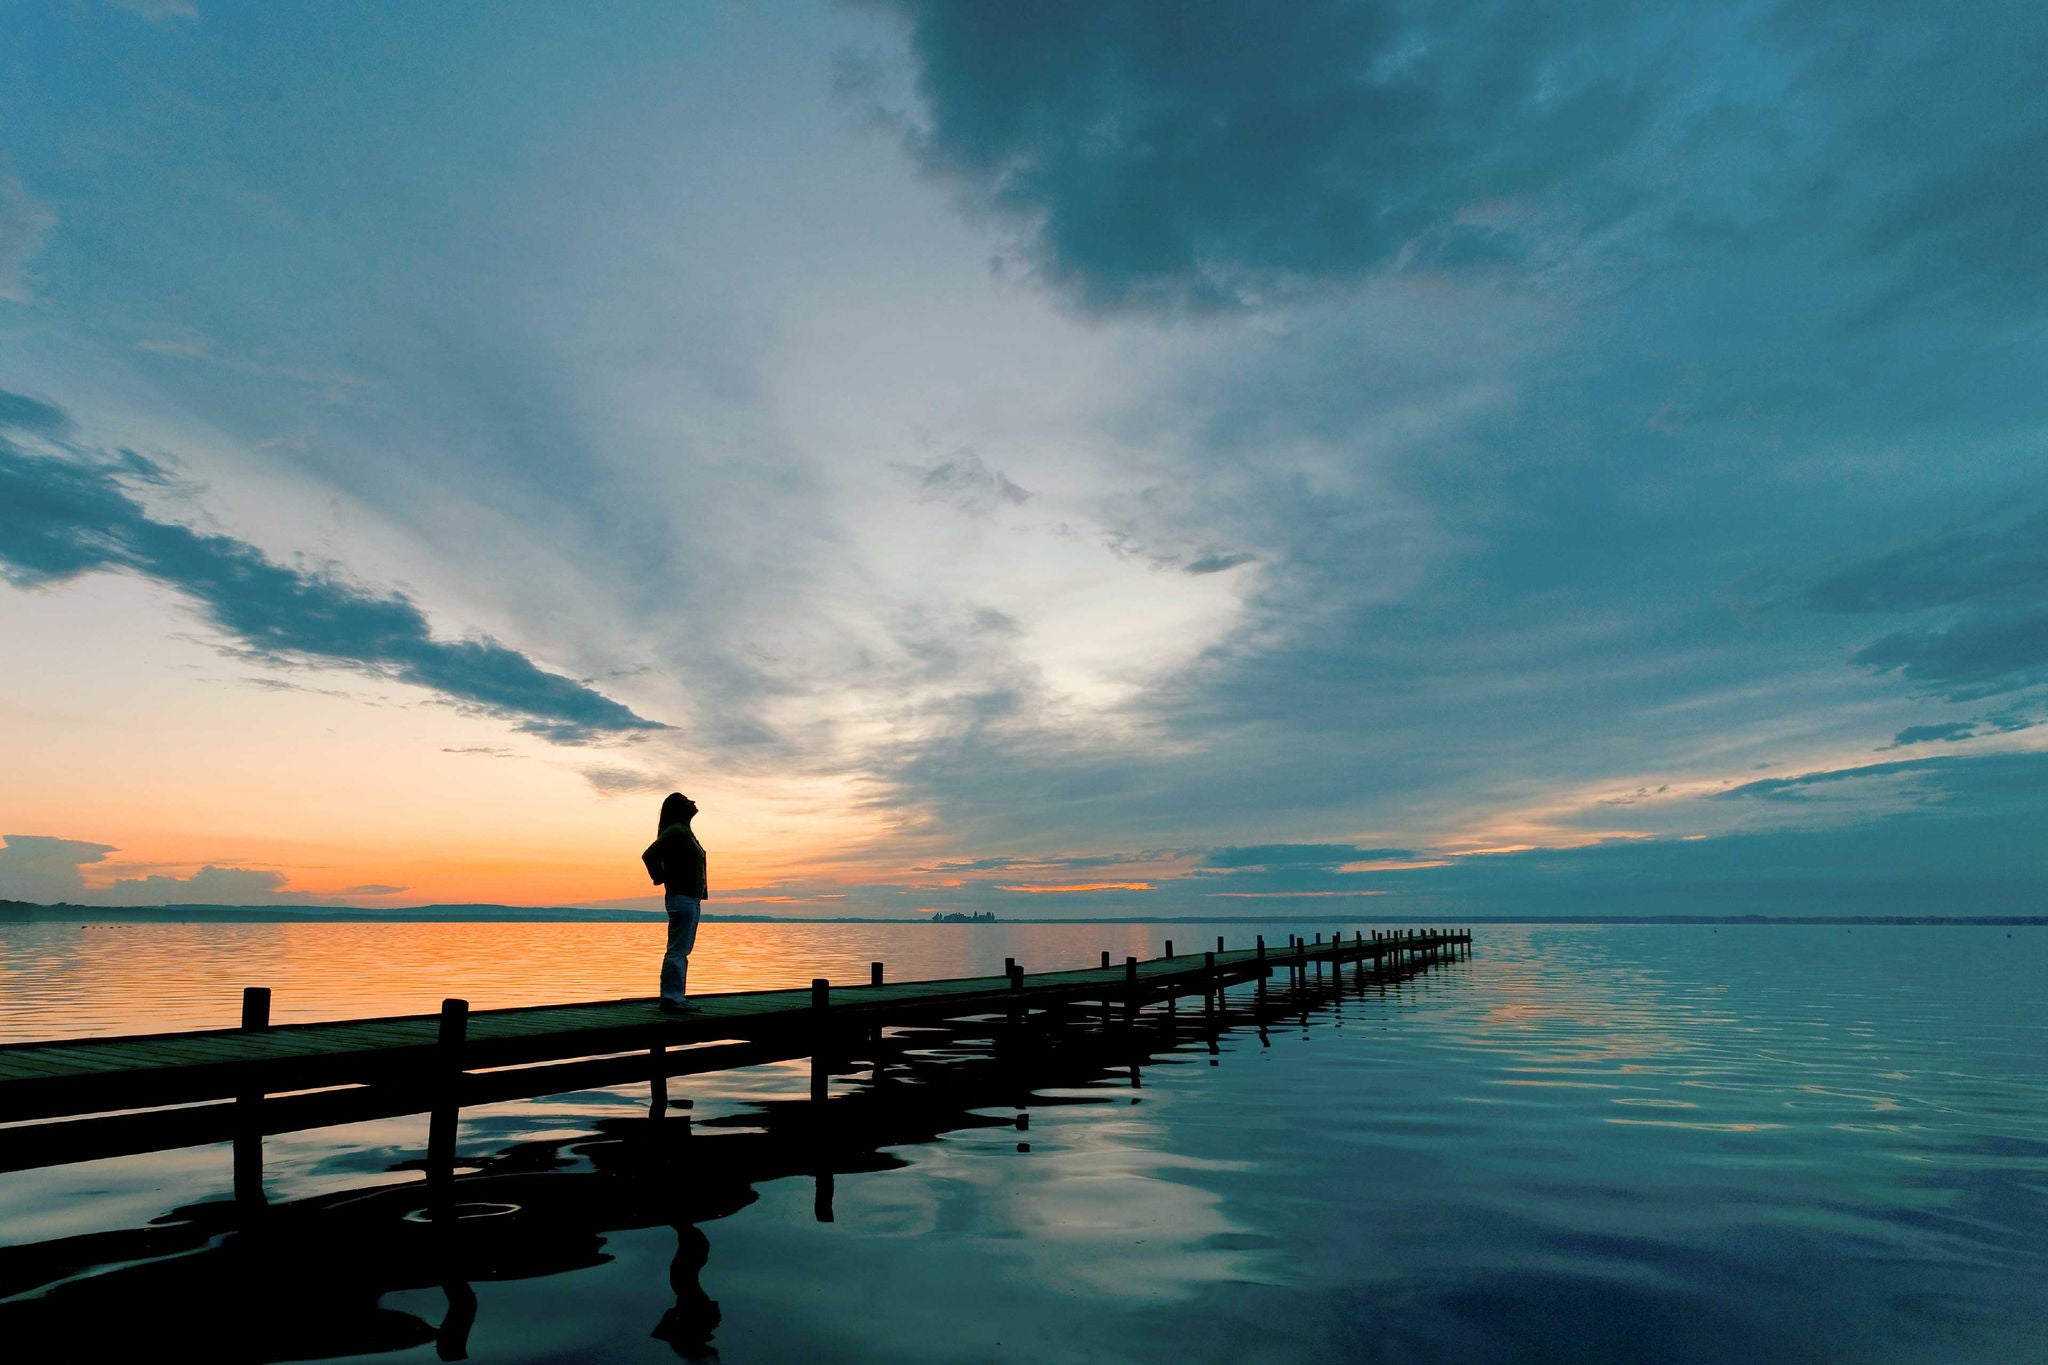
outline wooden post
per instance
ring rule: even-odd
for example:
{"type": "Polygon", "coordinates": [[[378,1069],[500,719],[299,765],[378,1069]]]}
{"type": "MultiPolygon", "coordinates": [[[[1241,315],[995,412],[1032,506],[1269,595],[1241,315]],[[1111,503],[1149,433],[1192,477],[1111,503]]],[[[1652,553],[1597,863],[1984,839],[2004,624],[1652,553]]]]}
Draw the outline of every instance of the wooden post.
{"type": "MultiPolygon", "coordinates": [[[[883,1040],[883,1026],[878,1020],[868,1031],[868,1040],[872,1054],[873,1078],[877,1083],[881,1080],[884,1067],[881,1055],[883,1040]]],[[[870,987],[878,987],[884,985],[885,963],[878,961],[870,962],[870,987]]]]}
{"type": "Polygon", "coordinates": [[[1175,956],[1173,946],[1173,940],[1165,940],[1164,945],[1164,956],[1169,959],[1175,956]]]}
{"type": "Polygon", "coordinates": [[[465,1041],[469,1005],[465,999],[449,998],[443,1000],[439,1020],[431,1084],[438,1093],[430,1118],[428,1157],[428,1180],[438,1196],[445,1198],[452,1181],[460,1102],[459,1090],[462,1077],[461,1055],[465,1041]]]}
{"type": "MultiPolygon", "coordinates": [[[[236,1098],[236,1112],[239,1124],[233,1144],[233,1182],[235,1201],[246,1209],[261,1208],[265,1203],[263,1184],[263,1136],[261,1124],[262,1091],[244,1092],[236,1098]]],[[[271,990],[264,987],[247,987],[243,991],[240,1028],[246,1032],[261,1032],[269,1030],[271,990]]]]}
{"type": "Polygon", "coordinates": [[[819,1222],[833,1222],[834,1179],[824,1149],[824,1107],[829,1091],[829,1070],[827,1054],[830,1044],[827,1025],[830,983],[827,978],[814,978],[811,983],[812,997],[810,1098],[812,1102],[812,1138],[817,1165],[815,1170],[814,1215],[819,1222]]]}
{"type": "Polygon", "coordinates": [[[1204,1007],[1205,1014],[1213,1018],[1217,1011],[1220,987],[1216,974],[1216,954],[1208,951],[1205,955],[1205,974],[1204,1007]]]}
{"type": "Polygon", "coordinates": [[[828,1048],[827,1023],[830,984],[827,978],[814,978],[811,983],[812,997],[812,1054],[810,1098],[820,1105],[827,1099],[829,1085],[829,1072],[826,1053],[828,1048]]]}
{"type": "Polygon", "coordinates": [[[1109,968],[1111,964],[1111,957],[1108,950],[1102,950],[1100,956],[1100,968],[1105,970],[1109,968]]]}
{"type": "Polygon", "coordinates": [[[657,1041],[650,1047],[650,1117],[656,1119],[664,1118],[667,1107],[667,1077],[665,1069],[665,1046],[657,1041]]]}
{"type": "Polygon", "coordinates": [[[1006,957],[1004,961],[1004,976],[1007,978],[1014,976],[1016,965],[1016,960],[1011,957],[1006,957]]]}
{"type": "Polygon", "coordinates": [[[1224,936],[1218,935],[1216,942],[1216,952],[1220,953],[1225,951],[1225,943],[1224,936]]]}
{"type": "Polygon", "coordinates": [[[1137,990],[1138,982],[1138,960],[1133,956],[1127,956],[1125,960],[1126,1012],[1126,1020],[1134,1018],[1138,1008],[1137,990]]]}

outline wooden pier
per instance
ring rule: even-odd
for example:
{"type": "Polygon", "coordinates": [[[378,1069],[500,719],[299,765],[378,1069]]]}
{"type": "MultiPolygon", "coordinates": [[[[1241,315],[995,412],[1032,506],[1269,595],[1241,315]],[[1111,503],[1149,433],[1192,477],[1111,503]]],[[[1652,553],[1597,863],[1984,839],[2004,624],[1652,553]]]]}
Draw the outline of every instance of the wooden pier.
{"type": "MultiPolygon", "coordinates": [[[[584,1118],[520,1137],[474,1135],[454,1159],[454,1110],[435,1109],[441,1162],[399,1159],[355,1183],[269,1200],[261,1187],[261,1131],[291,1095],[251,1102],[250,1125],[234,1136],[236,1199],[203,1198],[146,1221],[0,1246],[0,1341],[68,1343],[50,1357],[129,1359],[173,1341],[206,1341],[213,1360],[333,1359],[430,1345],[442,1360],[464,1360],[481,1305],[478,1287],[599,1266],[616,1256],[616,1234],[673,1232],[672,1307],[662,1318],[676,1341],[707,1339],[717,1313],[700,1277],[714,1246],[705,1229],[755,1201],[772,1181],[808,1180],[814,1218],[833,1224],[838,1179],[912,1165],[910,1148],[945,1140],[1031,1150],[1038,1119],[1067,1107],[1124,1103],[1116,1087],[1142,1088],[1152,1066],[1230,1065],[1234,1033],[1248,1054],[1282,1045],[1317,1021],[1344,1027],[1347,1002],[1396,993],[1468,947],[1464,934],[1419,934],[1321,944],[1221,955],[1214,976],[1187,977],[1180,969],[1210,970],[1206,953],[1167,968],[1137,963],[1138,993],[1128,992],[1128,963],[1080,974],[1089,994],[1035,993],[1062,973],[1024,978],[1025,1002],[1011,999],[1011,976],[983,979],[980,994],[950,990],[939,1014],[881,1028],[874,1010],[859,1014],[828,987],[829,1035],[808,1033],[810,992],[776,992],[802,1019],[762,1055],[814,1057],[810,1092],[799,1083],[734,1104],[668,1102],[661,1077],[735,1042],[732,1025],[702,1020],[701,1040],[594,1062],[632,1062],[653,1085],[648,1106],[576,1104],[584,1118]],[[424,1169],[426,1180],[389,1176],[424,1169]]],[[[151,1115],[21,1121],[0,1133],[71,1132],[151,1115]]],[[[528,1071],[457,1073],[465,1095],[502,1076],[564,1074],[546,1062],[528,1071]]],[[[554,1094],[553,1084],[505,1081],[508,1095],[554,1094]]],[[[411,1021],[438,1046],[440,1015],[411,1021]]],[[[101,1155],[75,1142],[57,1162],[101,1155]]],[[[420,1109],[387,1094],[385,1113],[420,1109]]],[[[663,1020],[674,1036],[701,1021],[663,1020]]],[[[367,1098],[378,1086],[335,1092],[367,1098]]],[[[645,1016],[652,1001],[627,1002],[645,1016]]]]}
{"type": "Polygon", "coordinates": [[[1223,1008],[1222,992],[1250,981],[1260,993],[1277,973],[1299,989],[1326,971],[1393,972],[1470,953],[1470,931],[1430,929],[1342,935],[1227,951],[1217,949],[1112,963],[1107,952],[1095,968],[1030,974],[1011,961],[1004,976],[890,983],[876,962],[868,982],[696,997],[697,1013],[668,1015],[650,998],[471,1012],[463,1000],[448,1000],[439,1014],[272,1027],[267,989],[247,991],[240,1028],[0,1045],[0,1172],[224,1141],[235,1143],[237,1194],[260,1203],[263,1136],[410,1113],[432,1114],[426,1167],[445,1178],[453,1162],[457,1118],[463,1106],[641,1081],[650,1083],[653,1114],[664,1111],[667,1079],[810,1055],[813,1100],[823,1101],[834,1073],[889,1065],[888,1028],[976,1018],[1109,1030],[1128,1026],[1146,1009],[1176,1010],[1190,996],[1211,1014],[1223,1008]]]}

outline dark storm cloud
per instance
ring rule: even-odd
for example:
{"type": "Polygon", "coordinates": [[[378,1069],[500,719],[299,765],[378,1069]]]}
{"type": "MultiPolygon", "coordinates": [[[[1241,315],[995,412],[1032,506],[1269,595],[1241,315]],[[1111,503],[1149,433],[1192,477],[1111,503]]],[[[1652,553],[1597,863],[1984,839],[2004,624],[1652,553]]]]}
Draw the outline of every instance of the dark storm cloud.
{"type": "Polygon", "coordinates": [[[1303,282],[1355,277],[1402,256],[1465,265],[1514,261],[1520,245],[1485,222],[1485,204],[1545,189],[1626,146],[1655,107],[1645,88],[1614,74],[1640,64],[1584,60],[1589,39],[1625,31],[1626,10],[1598,5],[1563,10],[1480,2],[1414,6],[1317,0],[1279,5],[1078,0],[1022,6],[889,0],[909,22],[923,116],[909,143],[924,167],[960,187],[971,207],[1020,229],[1035,268],[1086,308],[1232,308],[1303,282]]]}
{"type": "Polygon", "coordinates": [[[1937,619],[1893,631],[1857,652],[1855,661],[1879,672],[1895,672],[1930,691],[1958,700],[1985,697],[2048,682],[2048,513],[2037,513],[2001,524],[1951,531],[1845,568],[1812,588],[1809,603],[1825,611],[1852,613],[1924,613],[1937,619]]]}
{"type": "Polygon", "coordinates": [[[1955,529],[1856,563],[1827,577],[1811,589],[1808,600],[1818,609],[1837,612],[1891,613],[2015,596],[2048,597],[2048,513],[2037,513],[2000,525],[1955,529]]]}
{"type": "Polygon", "coordinates": [[[1976,733],[1975,723],[1963,722],[1909,726],[1901,730],[1894,736],[1893,747],[1901,747],[1930,742],[1952,742],[1968,738],[1976,733]]]}
{"type": "Polygon", "coordinates": [[[1246,553],[1213,553],[1198,558],[1184,565],[1182,571],[1190,575],[1204,575],[1222,572],[1254,561],[1256,556],[1246,553]]]}
{"type": "Polygon", "coordinates": [[[68,415],[53,405],[30,397],[0,390],[0,430],[13,429],[40,436],[61,437],[70,427],[68,415]]]}
{"type": "Polygon", "coordinates": [[[1793,95],[1822,103],[1832,116],[1832,145],[1824,172],[1808,177],[1803,195],[1787,202],[1794,214],[1838,196],[1866,194],[1848,247],[1886,267],[1894,278],[1880,302],[1893,309],[1936,301],[1966,304],[1983,314],[2032,310],[2048,296],[2048,238],[2038,227],[2048,213],[2048,108],[2040,98],[2039,54],[2048,42],[2048,8],[2022,0],[1996,0],[1944,17],[1910,4],[1791,0],[1773,9],[1765,36],[1806,59],[1793,95]]]}
{"type": "Polygon", "coordinates": [[[1824,789],[1835,785],[1904,777],[1930,777],[1938,779],[1949,774],[1968,773],[1995,776],[2008,771],[2039,772],[2043,766],[2036,755],[1983,757],[1940,756],[1812,772],[1789,777],[1762,779],[1736,786],[1715,794],[1717,800],[1763,799],[1768,800],[1809,800],[1825,795],[1824,789]]]}
{"type": "Polygon", "coordinates": [[[248,656],[273,663],[331,663],[430,689],[458,706],[510,720],[521,730],[565,745],[664,728],[575,680],[542,670],[525,656],[490,639],[436,640],[420,607],[402,595],[376,593],[325,574],[278,565],[248,543],[152,518],[122,484],[163,480],[162,469],[132,452],[110,460],[33,455],[0,440],[0,576],[20,588],[47,587],[93,571],[127,571],[162,583],[187,597],[210,624],[237,641],[248,656]]]}
{"type": "Polygon", "coordinates": [[[1173,855],[1156,851],[1131,853],[1072,856],[995,856],[962,860],[950,860],[913,868],[918,872],[940,874],[992,871],[1034,871],[1087,869],[1156,861],[1173,855]]]}
{"type": "Polygon", "coordinates": [[[1879,264],[1887,275],[1861,302],[1867,317],[1930,301],[2005,311],[2038,303],[2048,285],[2048,122],[2037,94],[2037,55],[2048,40],[2048,11],[2030,3],[1990,4],[1944,26],[1922,8],[1793,1],[1756,13],[1669,5],[1544,7],[1462,0],[1406,4],[1309,0],[1283,5],[1132,0],[993,6],[884,0],[908,22],[920,113],[907,140],[924,167],[960,188],[969,207],[1014,229],[1041,275],[1086,308],[1259,307],[1299,286],[1418,266],[1468,272],[1540,270],[1630,221],[1653,235],[1617,245],[1622,258],[1712,254],[1758,239],[1807,240],[1818,258],[1879,264]]]}

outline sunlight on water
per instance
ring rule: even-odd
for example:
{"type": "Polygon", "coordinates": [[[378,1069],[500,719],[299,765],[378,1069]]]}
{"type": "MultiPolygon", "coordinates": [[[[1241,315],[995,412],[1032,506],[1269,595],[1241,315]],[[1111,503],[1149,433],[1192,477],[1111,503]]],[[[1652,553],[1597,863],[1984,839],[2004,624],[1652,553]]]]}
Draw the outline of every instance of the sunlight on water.
{"type": "MultiPolygon", "coordinates": [[[[0,926],[1,1042],[128,1032],[235,1026],[243,987],[264,985],[273,991],[273,1023],[433,1012],[444,997],[463,997],[478,1009],[655,995],[666,924],[655,917],[646,923],[25,924],[0,926]]],[[[1198,951],[1226,933],[1231,947],[1248,947],[1260,931],[1283,943],[1288,931],[1271,926],[826,924],[708,922],[701,926],[689,980],[692,993],[799,987],[820,976],[842,982],[867,982],[871,961],[885,961],[890,981],[1000,973],[1006,956],[1037,972],[1094,965],[1100,951],[1150,958],[1172,937],[1181,952],[1198,951]]]]}
{"type": "MultiPolygon", "coordinates": [[[[913,1052],[957,1078],[862,1110],[875,1084],[860,1072],[833,1081],[846,1124],[827,1188],[802,1142],[808,1069],[802,1060],[673,1082],[695,1104],[679,1154],[646,1168],[644,1086],[509,1102],[466,1111],[459,1152],[478,1183],[514,1205],[468,1273],[479,1307],[467,1345],[474,1360],[675,1359],[654,1326],[718,1302],[714,1345],[729,1359],[951,1360],[1025,1355],[1054,1360],[2004,1362],[2040,1359],[2048,1249],[2048,933],[1984,928],[1480,927],[1475,956],[1399,983],[1371,983],[1206,1042],[1193,1035],[1133,1073],[1129,1053],[1008,1054],[969,1034],[906,1034],[913,1052]]],[[[408,1237],[426,1121],[417,1116],[271,1139],[266,1156],[271,1204],[328,1211],[234,1235],[226,1151],[215,1147],[0,1176],[1,1332],[47,1307],[71,1323],[126,1319],[260,1357],[429,1360],[452,1301],[408,1237]],[[347,1209],[353,1255],[328,1275],[283,1272],[326,1254],[347,1209]],[[50,1288],[70,1256],[84,1279],[50,1288]]],[[[9,1030],[83,1032],[223,1021],[241,984],[273,985],[284,1018],[426,1009],[455,990],[484,1005],[649,992],[659,926],[361,925],[5,932],[9,1030]]],[[[894,979],[994,971],[1010,955],[1037,969],[1213,943],[1213,926],[719,926],[700,941],[704,989],[797,984],[819,974],[858,980],[880,958],[894,979]]]]}

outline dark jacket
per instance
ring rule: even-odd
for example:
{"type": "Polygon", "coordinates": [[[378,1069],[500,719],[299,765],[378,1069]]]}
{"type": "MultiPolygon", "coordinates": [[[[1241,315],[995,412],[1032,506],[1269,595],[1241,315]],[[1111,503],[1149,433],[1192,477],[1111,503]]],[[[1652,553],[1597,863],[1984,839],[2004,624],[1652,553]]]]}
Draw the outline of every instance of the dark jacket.
{"type": "Polygon", "coordinates": [[[643,853],[642,857],[651,878],[656,884],[665,884],[668,892],[703,899],[708,898],[706,853],[688,825],[678,824],[662,829],[654,842],[643,853]]]}

